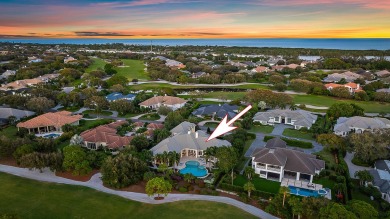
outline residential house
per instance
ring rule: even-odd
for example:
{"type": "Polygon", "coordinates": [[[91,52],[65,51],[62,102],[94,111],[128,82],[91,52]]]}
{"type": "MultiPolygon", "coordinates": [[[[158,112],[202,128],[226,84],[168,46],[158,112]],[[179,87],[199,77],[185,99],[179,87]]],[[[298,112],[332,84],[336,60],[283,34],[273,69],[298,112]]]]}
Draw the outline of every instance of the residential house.
{"type": "Polygon", "coordinates": [[[38,78],[34,78],[32,79],[26,79],[14,81],[7,84],[1,86],[0,89],[1,90],[5,90],[3,91],[10,90],[17,90],[29,87],[29,86],[33,86],[44,82],[40,79],[38,78]]]}
{"type": "Polygon", "coordinates": [[[349,92],[352,94],[356,93],[354,92],[358,92],[362,91],[362,88],[359,86],[361,85],[356,83],[350,82],[346,84],[339,84],[331,83],[325,84],[326,89],[328,89],[330,91],[335,88],[338,87],[344,87],[348,88],[349,92]]]}
{"type": "Polygon", "coordinates": [[[334,127],[334,133],[337,135],[342,136],[346,136],[351,132],[359,133],[363,133],[365,131],[372,131],[375,129],[379,129],[390,128],[390,120],[389,120],[385,118],[376,117],[372,118],[368,117],[355,116],[353,117],[340,117],[337,121],[336,125],[334,127]]]}
{"type": "Polygon", "coordinates": [[[375,73],[377,76],[383,78],[381,77],[386,77],[390,76],[390,72],[387,70],[381,70],[383,71],[379,71],[375,73]]]}
{"type": "Polygon", "coordinates": [[[259,122],[264,125],[284,124],[291,125],[296,129],[298,130],[302,128],[305,128],[310,129],[317,119],[317,115],[314,114],[308,111],[302,110],[279,109],[275,109],[273,110],[269,110],[265,112],[260,112],[256,113],[252,120],[255,122],[259,122]]]}
{"type": "Polygon", "coordinates": [[[265,147],[255,149],[251,156],[252,158],[252,167],[261,178],[282,182],[283,178],[292,179],[299,181],[303,181],[312,183],[313,177],[325,168],[325,162],[316,158],[316,156],[311,154],[307,154],[303,152],[286,148],[286,143],[282,140],[278,138],[275,138],[268,141],[265,147]]]}
{"type": "Polygon", "coordinates": [[[72,115],[72,113],[68,111],[61,111],[57,112],[51,112],[40,115],[27,121],[18,123],[17,126],[18,130],[21,128],[27,128],[29,133],[39,133],[39,134],[53,131],[62,132],[62,127],[67,124],[74,125],[78,125],[79,121],[82,117],[82,115],[72,115]]]}
{"type": "Polygon", "coordinates": [[[382,88],[384,89],[379,89],[375,91],[377,92],[381,92],[390,93],[390,88],[382,88]]]}
{"type": "Polygon", "coordinates": [[[8,77],[13,76],[16,74],[16,71],[10,70],[6,70],[5,72],[0,75],[0,80],[4,79],[8,79],[8,77]]]}
{"type": "Polygon", "coordinates": [[[64,58],[64,63],[67,64],[68,63],[77,61],[77,59],[76,59],[71,56],[68,56],[64,58]]]}
{"type": "Polygon", "coordinates": [[[372,185],[378,188],[381,193],[382,193],[382,197],[385,201],[390,202],[390,161],[388,160],[377,160],[374,165],[374,169],[369,170],[370,174],[373,176],[373,180],[372,185]]]}
{"type": "Polygon", "coordinates": [[[10,116],[15,117],[16,122],[17,121],[23,118],[35,115],[35,112],[24,110],[22,110],[11,108],[0,107],[0,123],[3,124],[7,124],[9,121],[10,116]]]}
{"type": "Polygon", "coordinates": [[[28,62],[31,63],[35,63],[42,62],[42,59],[35,57],[37,56],[31,56],[33,57],[28,57],[28,62]]]}
{"type": "Polygon", "coordinates": [[[182,63],[180,62],[175,60],[167,59],[165,65],[171,68],[181,69],[187,67],[182,63]]]}
{"type": "Polygon", "coordinates": [[[322,80],[325,82],[338,82],[342,79],[344,78],[347,82],[353,82],[358,79],[360,78],[363,79],[363,76],[359,75],[359,74],[348,71],[347,72],[341,73],[336,73],[330,74],[322,80]]]}
{"type": "Polygon", "coordinates": [[[209,104],[211,105],[202,106],[191,113],[194,115],[200,117],[209,116],[213,117],[224,118],[227,114],[228,118],[232,118],[237,115],[238,109],[239,107],[236,105],[222,104],[224,105],[218,104],[209,104]]]}
{"type": "Polygon", "coordinates": [[[61,75],[57,73],[51,73],[53,74],[48,74],[42,75],[36,78],[38,79],[45,83],[47,83],[52,80],[57,78],[61,75]]]}
{"type": "Polygon", "coordinates": [[[197,78],[208,75],[206,72],[195,72],[197,73],[192,73],[192,77],[191,75],[192,78],[197,78]]]}
{"type": "Polygon", "coordinates": [[[180,157],[194,157],[196,158],[204,156],[204,152],[207,148],[215,146],[216,147],[231,146],[230,142],[226,141],[227,140],[214,139],[207,141],[209,137],[205,132],[201,131],[197,131],[196,132],[194,128],[189,131],[177,134],[165,139],[159,143],[151,149],[153,155],[160,154],[167,152],[174,151],[180,154],[180,157]]]}
{"type": "Polygon", "coordinates": [[[111,102],[114,101],[123,99],[129,101],[133,101],[136,95],[132,94],[129,94],[125,95],[119,92],[114,92],[106,96],[107,101],[111,102]]]}
{"type": "Polygon", "coordinates": [[[263,66],[259,66],[255,68],[252,70],[252,71],[256,73],[268,73],[269,69],[268,67],[263,66]]]}
{"type": "Polygon", "coordinates": [[[92,150],[96,150],[100,147],[107,148],[110,150],[115,150],[122,149],[124,146],[129,145],[133,137],[131,136],[121,136],[117,134],[117,128],[122,125],[127,123],[127,121],[117,121],[112,123],[104,125],[99,126],[95,128],[85,131],[80,134],[83,140],[83,146],[87,148],[92,150]]]}
{"type": "Polygon", "coordinates": [[[139,104],[140,106],[141,107],[153,109],[156,109],[162,106],[165,106],[171,108],[172,110],[176,110],[184,106],[187,101],[181,98],[169,96],[157,96],[150,98],[139,104]]]}
{"type": "Polygon", "coordinates": [[[189,131],[190,131],[196,127],[196,124],[185,121],[181,123],[172,129],[171,130],[172,135],[175,135],[188,132],[189,131]]]}

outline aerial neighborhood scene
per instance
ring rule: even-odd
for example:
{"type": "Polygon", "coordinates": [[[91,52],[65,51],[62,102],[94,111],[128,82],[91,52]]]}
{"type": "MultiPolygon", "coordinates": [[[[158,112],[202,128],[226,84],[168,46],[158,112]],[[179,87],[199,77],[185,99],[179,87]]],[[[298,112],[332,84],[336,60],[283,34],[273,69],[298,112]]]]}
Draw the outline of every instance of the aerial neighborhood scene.
{"type": "Polygon", "coordinates": [[[352,0],[314,2],[305,0],[277,1],[156,1],[152,0],[118,1],[13,1],[0,2],[0,135],[0,219],[39,218],[196,218],[370,219],[390,218],[390,6],[388,1],[367,2],[352,0]]]}

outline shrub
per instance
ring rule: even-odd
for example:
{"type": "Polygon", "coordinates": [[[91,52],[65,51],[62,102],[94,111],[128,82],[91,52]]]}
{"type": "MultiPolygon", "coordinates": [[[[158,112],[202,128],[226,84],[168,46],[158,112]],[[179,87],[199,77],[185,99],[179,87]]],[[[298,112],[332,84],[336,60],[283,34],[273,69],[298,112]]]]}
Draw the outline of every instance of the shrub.
{"type": "Polygon", "coordinates": [[[193,192],[196,194],[201,194],[201,190],[198,189],[193,192]]]}
{"type": "Polygon", "coordinates": [[[198,184],[199,188],[205,188],[205,183],[202,181],[201,180],[198,184]]]}
{"type": "Polygon", "coordinates": [[[194,189],[194,187],[193,186],[189,186],[188,189],[188,191],[193,191],[194,189]]]}
{"type": "Polygon", "coordinates": [[[181,187],[179,188],[179,192],[186,193],[188,191],[187,188],[181,187]]]}
{"type": "Polygon", "coordinates": [[[145,172],[143,176],[143,180],[148,181],[152,179],[156,176],[154,172],[150,171],[146,172],[145,172]]]}
{"type": "Polygon", "coordinates": [[[266,142],[271,139],[276,138],[273,136],[265,136],[264,139],[265,143],[266,142]]]}

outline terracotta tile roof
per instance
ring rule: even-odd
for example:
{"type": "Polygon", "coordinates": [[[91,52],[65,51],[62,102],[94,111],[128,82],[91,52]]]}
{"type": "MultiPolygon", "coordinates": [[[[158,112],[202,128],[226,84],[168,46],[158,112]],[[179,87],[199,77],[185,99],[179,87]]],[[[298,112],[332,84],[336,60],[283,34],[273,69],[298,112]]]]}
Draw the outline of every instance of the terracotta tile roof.
{"type": "Polygon", "coordinates": [[[187,102],[187,101],[181,98],[168,96],[156,96],[144,101],[138,105],[145,106],[149,106],[156,105],[160,103],[161,104],[171,105],[180,104],[187,102]]]}
{"type": "Polygon", "coordinates": [[[143,127],[144,125],[144,123],[142,122],[134,122],[134,125],[137,127],[143,127]]]}
{"type": "Polygon", "coordinates": [[[88,130],[81,133],[80,135],[83,139],[84,141],[97,143],[98,142],[103,142],[107,144],[107,147],[112,149],[115,148],[119,148],[124,146],[129,145],[133,137],[129,136],[123,136],[123,137],[116,134],[117,133],[117,129],[116,128],[122,125],[128,123],[125,121],[120,121],[108,124],[99,126],[93,129],[88,130]]]}
{"type": "Polygon", "coordinates": [[[3,90],[11,89],[13,90],[17,90],[23,88],[25,88],[31,85],[35,85],[43,82],[42,80],[37,78],[32,78],[34,79],[29,79],[19,80],[12,82],[2,86],[0,89],[3,90]]]}
{"type": "Polygon", "coordinates": [[[155,123],[151,123],[147,125],[147,128],[150,129],[161,129],[165,126],[163,124],[155,123]]]}
{"type": "Polygon", "coordinates": [[[27,128],[33,128],[51,126],[57,127],[61,127],[66,124],[70,124],[79,121],[82,117],[82,115],[70,115],[73,113],[66,111],[59,111],[61,112],[49,113],[43,114],[27,121],[18,123],[16,127],[27,128]]]}
{"type": "Polygon", "coordinates": [[[327,89],[331,87],[334,88],[344,86],[340,84],[331,83],[327,83],[329,84],[325,84],[325,86],[327,89]]]}

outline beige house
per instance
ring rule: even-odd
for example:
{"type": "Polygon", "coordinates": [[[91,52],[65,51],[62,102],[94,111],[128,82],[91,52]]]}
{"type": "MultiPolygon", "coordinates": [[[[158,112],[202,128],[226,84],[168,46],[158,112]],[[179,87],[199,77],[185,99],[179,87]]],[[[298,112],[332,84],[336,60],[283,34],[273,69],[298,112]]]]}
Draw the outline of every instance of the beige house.
{"type": "Polygon", "coordinates": [[[141,108],[142,107],[152,109],[157,109],[162,106],[165,106],[171,108],[172,110],[176,110],[184,106],[187,101],[181,98],[169,96],[155,96],[139,104],[141,108]]]}

